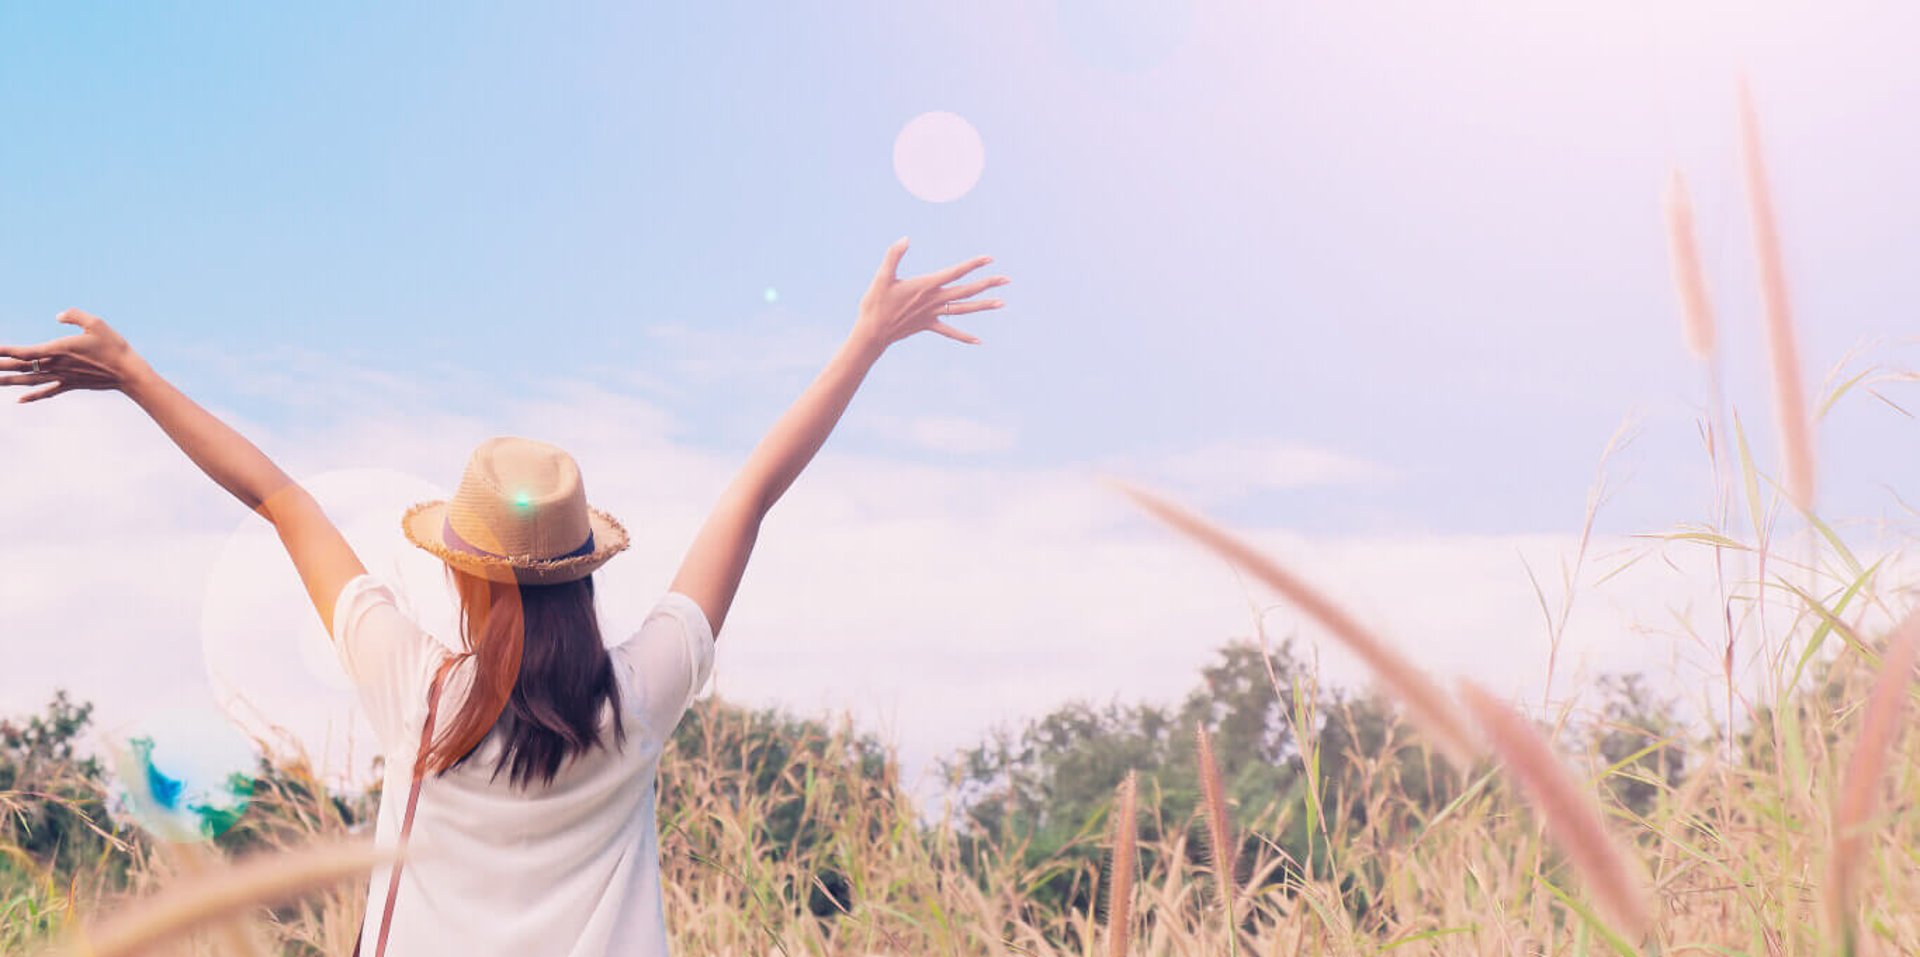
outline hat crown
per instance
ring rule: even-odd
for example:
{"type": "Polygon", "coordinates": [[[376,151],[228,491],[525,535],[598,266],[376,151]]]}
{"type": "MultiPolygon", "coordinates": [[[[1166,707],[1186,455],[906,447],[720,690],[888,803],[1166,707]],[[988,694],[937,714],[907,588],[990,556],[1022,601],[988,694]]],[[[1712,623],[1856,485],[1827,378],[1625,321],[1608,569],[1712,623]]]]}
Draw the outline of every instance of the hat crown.
{"type": "Polygon", "coordinates": [[[556,446],[521,437],[504,436],[487,439],[474,450],[446,512],[446,530],[469,546],[500,556],[527,559],[549,559],[572,553],[586,542],[593,531],[583,483],[575,459],[556,446]]]}

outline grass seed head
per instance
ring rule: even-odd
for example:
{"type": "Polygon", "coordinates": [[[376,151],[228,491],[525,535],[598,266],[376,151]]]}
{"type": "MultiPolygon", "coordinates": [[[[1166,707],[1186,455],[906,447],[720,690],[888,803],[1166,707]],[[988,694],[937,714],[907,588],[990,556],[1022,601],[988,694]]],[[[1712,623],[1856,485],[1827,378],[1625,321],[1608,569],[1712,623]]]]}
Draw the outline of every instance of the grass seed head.
{"type": "Polygon", "coordinates": [[[1750,88],[1744,81],[1740,84],[1739,105],[1747,194],[1760,281],[1771,370],[1772,391],[1783,459],[1787,494],[1802,512],[1811,512],[1814,498],[1814,456],[1801,361],[1793,325],[1774,206],[1761,146],[1757,115],[1750,88]]]}
{"type": "Polygon", "coordinates": [[[1920,608],[1910,613],[1893,632],[1864,714],[1833,811],[1833,845],[1828,878],[1822,890],[1830,923],[1834,931],[1844,938],[1852,938],[1853,928],[1851,913],[1854,885],[1864,858],[1868,836],[1865,825],[1876,812],[1880,787],[1899,727],[1920,646],[1920,608]]]}
{"type": "Polygon", "coordinates": [[[1683,174],[1676,168],[1671,175],[1665,199],[1665,209],[1673,276],[1681,308],[1684,337],[1688,349],[1698,360],[1707,361],[1712,358],[1716,345],[1716,330],[1699,254],[1692,206],[1683,174]]]}
{"type": "Polygon", "coordinates": [[[208,869],[193,879],[180,881],[147,899],[134,903],[93,929],[81,931],[59,954],[63,957],[111,957],[155,951],[203,927],[219,923],[256,906],[278,904],[347,879],[363,878],[376,866],[393,860],[394,852],[361,841],[316,846],[293,852],[263,855],[241,863],[208,869]]]}
{"type": "Polygon", "coordinates": [[[1234,871],[1237,855],[1229,821],[1222,780],[1209,736],[1203,725],[1196,725],[1196,738],[1199,772],[1211,855],[1217,890],[1221,904],[1230,913],[1235,896],[1234,871]]]}
{"type": "Polygon", "coordinates": [[[1595,897],[1620,927],[1637,937],[1644,935],[1649,923],[1644,877],[1606,831],[1595,797],[1576,782],[1546,739],[1524,718],[1469,679],[1460,679],[1461,698],[1484,732],[1506,773],[1519,783],[1543,819],[1550,837],[1562,848],[1595,897]]]}
{"type": "Polygon", "coordinates": [[[1445,692],[1409,661],[1328,598],[1239,539],[1163,497],[1119,480],[1106,480],[1146,511],[1267,584],[1320,624],[1365,662],[1382,685],[1400,701],[1412,723],[1427,735],[1454,766],[1463,771],[1471,766],[1476,750],[1468,727],[1445,692]]]}
{"type": "Polygon", "coordinates": [[[1116,798],[1107,926],[1108,957],[1123,957],[1129,951],[1134,875],[1136,870],[1137,838],[1137,772],[1129,771],[1118,787],[1116,798]]]}

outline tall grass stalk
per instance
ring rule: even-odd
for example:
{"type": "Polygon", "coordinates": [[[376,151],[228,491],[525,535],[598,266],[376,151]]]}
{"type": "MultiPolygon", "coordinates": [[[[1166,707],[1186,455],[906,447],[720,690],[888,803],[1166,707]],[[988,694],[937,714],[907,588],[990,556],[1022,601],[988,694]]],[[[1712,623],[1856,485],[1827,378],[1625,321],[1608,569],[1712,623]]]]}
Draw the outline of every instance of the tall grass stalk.
{"type": "Polygon", "coordinates": [[[1664,200],[1670,258],[1675,289],[1681,304],[1684,340],[1689,352],[1702,362],[1711,362],[1716,352],[1716,327],[1699,254],[1692,203],[1684,175],[1677,168],[1671,172],[1664,200]]]}
{"type": "Polygon", "coordinates": [[[1108,957],[1126,957],[1130,942],[1134,879],[1137,866],[1137,773],[1129,770],[1116,791],[1116,804],[1113,820],[1112,850],[1110,858],[1107,927],[1108,957]]]}
{"type": "Polygon", "coordinates": [[[1645,882],[1607,832],[1594,797],[1572,778],[1550,744],[1522,717],[1469,679],[1460,679],[1462,701],[1480,725],[1505,771],[1523,787],[1544,819],[1547,830],[1564,851],[1601,904],[1620,925],[1638,939],[1649,927],[1645,882]]]}
{"type": "Polygon", "coordinates": [[[393,852],[362,842],[318,846],[297,851],[265,855],[236,864],[206,870],[197,877],[177,882],[153,897],[119,911],[95,928],[76,932],[75,939],[59,952],[60,957],[111,957],[153,951],[177,941],[200,927],[225,923],[259,905],[278,903],[351,879],[365,878],[375,866],[393,861],[393,852]]]}
{"type": "Polygon", "coordinates": [[[1203,798],[1202,802],[1216,892],[1222,910],[1230,955],[1236,954],[1238,946],[1238,926],[1235,915],[1235,867],[1238,855],[1229,819],[1222,780],[1210,737],[1203,724],[1195,727],[1198,770],[1203,798]]]}
{"type": "Polygon", "coordinates": [[[1319,623],[1357,655],[1395,695],[1421,730],[1428,734],[1457,769],[1470,767],[1475,753],[1472,738],[1451,699],[1417,667],[1330,599],[1234,536],[1163,497],[1117,479],[1106,481],[1154,516],[1266,583],[1319,623]]]}
{"type": "MultiPolygon", "coordinates": [[[[1716,325],[1701,259],[1692,201],[1683,173],[1677,168],[1672,170],[1664,199],[1671,270],[1681,313],[1684,340],[1689,352],[1705,366],[1711,401],[1702,431],[1714,485],[1714,533],[1725,537],[1731,504],[1731,481],[1722,444],[1726,419],[1724,393],[1721,387],[1716,325]]],[[[1716,588],[1719,605],[1716,618],[1722,632],[1721,664],[1724,690],[1726,760],[1732,760],[1733,748],[1736,643],[1732,609],[1727,590],[1724,545],[1716,541],[1713,546],[1716,588]]]]}
{"type": "MultiPolygon", "coordinates": [[[[1910,800],[1880,808],[1889,779],[1908,792],[1920,774],[1920,736],[1898,734],[1920,646],[1920,614],[1896,582],[1902,547],[1861,562],[1814,513],[1812,446],[1751,95],[1741,90],[1742,128],[1789,494],[1815,528],[1804,564],[1773,555],[1772,517],[1735,407],[1721,430],[1717,377],[1709,456],[1737,464],[1754,533],[1751,543],[1733,542],[1722,497],[1710,544],[1754,556],[1755,572],[1728,585],[1716,560],[1728,638],[1722,667],[1730,676],[1736,631],[1729,592],[1756,608],[1770,697],[1737,729],[1730,699],[1726,740],[1695,741],[1687,728],[1665,728],[1624,760],[1591,733],[1608,719],[1561,720],[1578,762],[1601,771],[1578,782],[1547,735],[1473,684],[1460,690],[1472,722],[1440,687],[1337,605],[1236,538],[1158,496],[1121,485],[1149,512],[1272,587],[1364,660],[1401,709],[1364,727],[1350,701],[1314,694],[1316,675],[1267,673],[1294,736],[1291,792],[1245,812],[1232,837],[1212,739],[1198,735],[1211,867],[1198,861],[1155,776],[1128,773],[1115,790],[1105,927],[1096,912],[1101,838],[1098,814],[1062,823],[1008,788],[1006,827],[953,815],[927,826],[900,785],[890,750],[878,771],[852,743],[850,728],[768,738],[755,715],[703,700],[661,759],[658,785],[661,883],[674,952],[706,954],[975,954],[1068,957],[1105,953],[1218,954],[1212,895],[1226,903],[1230,949],[1327,957],[1565,953],[1786,954],[1849,952],[1920,953],[1920,812],[1910,800]],[[1769,575],[1769,563],[1816,573],[1824,556],[1848,573],[1839,597],[1769,575]],[[1577,873],[1584,893],[1567,893],[1541,865],[1549,837],[1577,873]],[[1480,752],[1474,724],[1484,729],[1499,765],[1456,777],[1437,772],[1443,761],[1468,771],[1480,752]],[[1798,659],[1773,653],[1766,604],[1785,606],[1780,647],[1805,639],[1798,659]],[[1677,781],[1638,760],[1657,751],[1688,759],[1677,781]],[[1900,619],[1883,649],[1870,646],[1868,614],[1900,619]],[[1035,850],[1046,828],[1066,836],[1052,851],[1035,850]],[[1608,784],[1637,784],[1648,793],[1631,802],[1608,784]],[[810,839],[773,840],[776,823],[810,839]],[[1345,738],[1323,746],[1321,729],[1344,729],[1345,738]],[[1421,733],[1401,745],[1401,717],[1421,733]],[[1517,814],[1516,792],[1536,813],[1517,814]]],[[[90,819],[83,826],[102,841],[101,859],[66,875],[9,840],[42,824],[31,816],[72,799],[16,780],[1,785],[0,952],[27,953],[66,932],[63,954],[230,953],[200,932],[247,918],[275,952],[306,957],[346,955],[361,917],[364,874],[382,858],[369,847],[339,844],[352,818],[300,760],[275,756],[280,775],[263,781],[239,826],[259,855],[183,877],[147,842],[90,819]]],[[[1683,304],[1699,290],[1697,251],[1672,250],[1683,304]]],[[[1701,329],[1688,331],[1691,347],[1715,349],[1701,329]]]]}
{"type": "Polygon", "coordinates": [[[1770,363],[1773,397],[1788,496],[1803,513],[1813,513],[1815,490],[1814,456],[1801,363],[1792,317],[1773,198],[1763,154],[1757,112],[1749,84],[1743,79],[1739,88],[1739,115],[1748,203],[1759,275],[1770,363]]]}
{"type": "MultiPolygon", "coordinates": [[[[164,842],[159,847],[163,854],[188,881],[205,880],[216,876],[220,863],[214,851],[206,845],[194,843],[188,844],[164,842]]],[[[261,952],[244,914],[237,914],[230,919],[214,923],[213,929],[229,957],[260,957],[261,952]]]]}
{"type": "Polygon", "coordinates": [[[1831,862],[1824,893],[1828,906],[1828,921],[1841,937],[1846,954],[1855,952],[1856,929],[1851,912],[1868,833],[1906,703],[1920,646],[1920,609],[1908,615],[1891,634],[1858,731],[1833,809],[1831,862]]]}

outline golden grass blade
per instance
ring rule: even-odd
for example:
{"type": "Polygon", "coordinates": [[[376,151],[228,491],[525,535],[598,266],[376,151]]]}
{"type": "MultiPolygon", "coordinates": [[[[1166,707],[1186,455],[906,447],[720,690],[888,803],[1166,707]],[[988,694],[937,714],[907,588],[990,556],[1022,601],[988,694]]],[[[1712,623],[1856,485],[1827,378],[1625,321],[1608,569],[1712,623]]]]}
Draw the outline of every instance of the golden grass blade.
{"type": "Polygon", "coordinates": [[[1891,636],[1845,772],[1833,814],[1834,845],[1824,894],[1831,924],[1845,939],[1853,938],[1851,912],[1855,881],[1860,868],[1868,835],[1864,829],[1877,808],[1880,785],[1900,725],[1908,689],[1920,650],[1920,609],[1909,614],[1891,636]]]}
{"type": "Polygon", "coordinates": [[[285,854],[261,855],[241,863],[209,870],[205,877],[173,886],[145,899],[132,903],[119,914],[90,931],[82,931],[58,954],[65,957],[109,957],[154,951],[206,925],[230,918],[252,907],[281,903],[350,878],[365,877],[375,866],[393,861],[394,851],[358,842],[323,845],[285,854]]]}
{"type": "Polygon", "coordinates": [[[1712,359],[1716,344],[1716,330],[1698,251],[1692,206],[1683,174],[1676,168],[1671,175],[1665,200],[1665,208],[1673,276],[1682,309],[1683,330],[1687,348],[1698,359],[1705,361],[1712,359]]]}
{"type": "MultiPolygon", "coordinates": [[[[176,870],[192,879],[202,879],[220,867],[218,853],[211,845],[195,843],[178,844],[169,842],[161,842],[162,853],[174,864],[176,870]]],[[[225,951],[225,957],[260,957],[260,950],[253,937],[251,928],[244,914],[238,914],[230,919],[215,923],[214,931],[221,941],[225,951]]]]}
{"type": "Polygon", "coordinates": [[[1137,779],[1135,771],[1129,771],[1117,791],[1107,925],[1108,957],[1125,957],[1129,949],[1137,849],[1137,779]]]}
{"type": "Polygon", "coordinates": [[[1197,755],[1210,848],[1218,896],[1229,917],[1229,934],[1234,933],[1231,925],[1232,907],[1235,898],[1234,867],[1237,857],[1228,818],[1223,785],[1209,736],[1203,726],[1196,725],[1197,755]]]}
{"type": "Polygon", "coordinates": [[[1775,213],[1762,152],[1756,111],[1749,86],[1743,79],[1738,93],[1747,193],[1758,265],[1772,375],[1773,395],[1782,451],[1787,493],[1803,513],[1811,513],[1814,496],[1814,461],[1800,358],[1791,316],[1775,213]]]}
{"type": "Polygon", "coordinates": [[[1519,782],[1544,821],[1548,832],[1582,876],[1593,896],[1618,924],[1636,938],[1643,936],[1650,922],[1644,892],[1647,883],[1607,833],[1595,798],[1577,783],[1545,738],[1524,718],[1469,679],[1459,681],[1462,701],[1482,728],[1506,772],[1519,782]]]}
{"type": "Polygon", "coordinates": [[[1470,768],[1477,749],[1467,726],[1445,692],[1396,651],[1334,603],[1242,541],[1170,501],[1125,482],[1109,478],[1105,480],[1156,517],[1266,583],[1323,626],[1367,664],[1374,674],[1405,706],[1410,720],[1433,740],[1445,757],[1459,770],[1470,768]]]}

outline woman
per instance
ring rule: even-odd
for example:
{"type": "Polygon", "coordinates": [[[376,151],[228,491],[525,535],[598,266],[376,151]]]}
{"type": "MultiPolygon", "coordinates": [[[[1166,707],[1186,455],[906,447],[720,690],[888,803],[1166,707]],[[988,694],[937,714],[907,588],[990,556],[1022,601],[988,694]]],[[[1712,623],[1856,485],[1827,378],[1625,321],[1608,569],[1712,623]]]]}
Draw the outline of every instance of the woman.
{"type": "Polygon", "coordinates": [[[405,867],[373,874],[359,949],[377,955],[664,955],[667,941],[659,883],[654,783],[659,752],[711,669],[712,651],[765,515],[819,449],[871,366],[893,342],[925,330],[977,344],[940,317],[999,308],[1001,300],[973,298],[1008,279],[961,280],[991,260],[980,257],[928,275],[900,279],[904,238],[890,247],[861,301],[853,330],[823,371],[759,443],[696,536],[668,590],[636,633],[611,647],[603,643],[595,617],[591,572],[627,546],[627,534],[615,518],[589,506],[574,460],[555,447],[509,436],[489,440],[476,449],[451,501],[418,504],[402,518],[408,540],[444,560],[459,596],[464,653],[451,654],[399,611],[391,587],[374,579],[312,497],[252,444],[164,381],[101,319],[73,309],[58,318],[82,331],[38,346],[0,347],[0,386],[41,387],[20,397],[30,403],[77,389],[120,390],[146,411],[198,467],[274,525],[381,738],[388,761],[375,839],[409,846],[405,867]]]}

